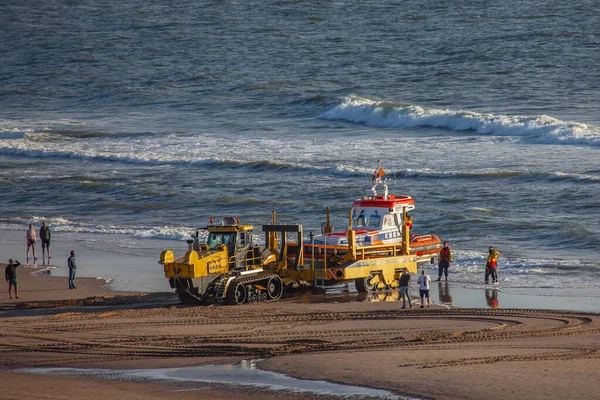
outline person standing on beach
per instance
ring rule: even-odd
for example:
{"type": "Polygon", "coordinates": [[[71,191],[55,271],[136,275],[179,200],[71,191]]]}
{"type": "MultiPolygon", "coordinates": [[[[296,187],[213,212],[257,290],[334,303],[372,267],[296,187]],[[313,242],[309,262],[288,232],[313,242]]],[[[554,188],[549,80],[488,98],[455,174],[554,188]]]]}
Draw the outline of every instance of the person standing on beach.
{"type": "Polygon", "coordinates": [[[36,243],[36,233],[33,224],[29,224],[29,230],[28,228],[26,235],[27,247],[27,251],[26,258],[28,263],[29,261],[29,253],[30,247],[32,250],[34,264],[37,259],[35,245],[36,243]]]}
{"type": "Polygon", "coordinates": [[[425,270],[423,268],[421,275],[419,276],[417,281],[419,285],[419,289],[421,301],[421,307],[419,308],[424,308],[424,299],[426,296],[427,300],[428,308],[430,308],[430,296],[429,294],[431,278],[427,275],[425,270]]]}
{"type": "Polygon", "coordinates": [[[45,254],[44,253],[45,249],[47,252],[48,260],[50,260],[50,247],[51,233],[49,228],[47,225],[46,221],[43,221],[39,233],[40,238],[42,246],[42,257],[44,258],[45,254]]]}
{"type": "Polygon", "coordinates": [[[406,298],[408,298],[410,308],[412,308],[412,304],[409,289],[410,284],[411,280],[411,276],[407,268],[404,268],[403,272],[400,277],[399,282],[400,290],[403,303],[402,309],[406,309],[406,298]]]}
{"type": "Polygon", "coordinates": [[[440,252],[438,258],[438,277],[437,281],[440,281],[444,272],[446,282],[448,279],[448,269],[452,260],[453,255],[451,250],[449,247],[447,242],[443,242],[443,247],[440,252]]]}
{"type": "Polygon", "coordinates": [[[498,283],[497,271],[496,271],[499,252],[491,246],[489,248],[489,253],[486,264],[485,284],[489,284],[489,278],[491,274],[493,283],[498,283]]]}
{"type": "Polygon", "coordinates": [[[76,289],[74,282],[77,267],[75,259],[75,253],[76,252],[72,251],[70,253],[70,257],[68,258],[69,278],[69,289],[76,289]]]}
{"type": "Polygon", "coordinates": [[[16,299],[19,299],[18,294],[18,288],[17,279],[16,268],[20,266],[19,261],[15,260],[9,259],[9,262],[5,269],[5,277],[9,285],[8,290],[9,296],[12,300],[11,288],[14,286],[15,295],[16,299]]]}

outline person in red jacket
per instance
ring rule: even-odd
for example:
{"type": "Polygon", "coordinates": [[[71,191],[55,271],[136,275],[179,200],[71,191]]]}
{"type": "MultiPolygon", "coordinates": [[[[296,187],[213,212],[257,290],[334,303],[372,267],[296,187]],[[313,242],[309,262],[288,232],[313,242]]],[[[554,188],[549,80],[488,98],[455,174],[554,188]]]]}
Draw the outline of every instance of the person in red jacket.
{"type": "Polygon", "coordinates": [[[443,273],[447,282],[448,278],[448,269],[452,260],[453,255],[451,250],[449,247],[447,242],[443,242],[443,247],[440,252],[438,258],[438,277],[437,281],[441,281],[442,275],[443,273]]]}
{"type": "Polygon", "coordinates": [[[494,283],[498,283],[497,270],[497,262],[499,251],[495,250],[491,245],[489,248],[489,253],[486,264],[485,284],[489,284],[489,277],[491,276],[494,283]]]}

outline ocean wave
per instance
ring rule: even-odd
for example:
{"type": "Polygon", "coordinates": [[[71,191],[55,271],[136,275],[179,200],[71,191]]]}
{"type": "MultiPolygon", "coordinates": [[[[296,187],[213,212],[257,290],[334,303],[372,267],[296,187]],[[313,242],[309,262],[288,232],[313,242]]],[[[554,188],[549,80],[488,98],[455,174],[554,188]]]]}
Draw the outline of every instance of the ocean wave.
{"type": "Polygon", "coordinates": [[[528,116],[514,116],[479,113],[462,110],[440,109],[428,108],[410,104],[402,104],[365,98],[355,95],[349,95],[342,102],[331,109],[321,114],[320,118],[332,120],[343,120],[378,127],[393,128],[414,127],[418,126],[447,128],[456,131],[471,130],[483,135],[512,136],[520,137],[537,143],[550,144],[571,144],[595,146],[600,145],[600,127],[575,122],[563,121],[546,115],[528,116]]]}
{"type": "Polygon", "coordinates": [[[26,136],[21,139],[12,141],[8,143],[0,143],[0,154],[5,155],[44,159],[74,159],[142,165],[159,166],[157,165],[193,166],[213,168],[245,168],[251,171],[260,172],[291,172],[329,174],[340,176],[363,176],[371,172],[371,168],[362,168],[338,163],[331,165],[314,165],[302,162],[291,162],[275,160],[240,160],[236,158],[214,157],[201,158],[195,155],[162,155],[155,152],[149,153],[112,153],[95,149],[73,148],[60,149],[31,143],[26,136]]]}
{"type": "Polygon", "coordinates": [[[74,222],[63,218],[49,218],[34,216],[30,218],[8,218],[4,219],[0,218],[0,230],[17,231],[25,230],[28,224],[40,225],[42,221],[46,221],[53,232],[58,232],[72,234],[106,234],[119,235],[149,239],[184,240],[189,238],[194,229],[189,227],[173,226],[143,227],[130,227],[89,223],[74,222]]]}
{"type": "MultiPolygon", "coordinates": [[[[215,169],[225,168],[246,170],[252,172],[282,173],[369,179],[373,171],[372,166],[359,166],[350,161],[321,161],[313,162],[309,158],[292,159],[270,152],[264,153],[259,150],[279,145],[269,137],[258,139],[251,149],[224,155],[202,149],[195,151],[181,144],[181,137],[177,135],[166,136],[158,143],[154,140],[146,140],[143,135],[137,141],[126,140],[117,144],[100,142],[91,143],[86,140],[47,133],[32,133],[24,129],[20,129],[18,138],[0,140],[0,155],[18,156],[37,159],[56,159],[79,160],[152,166],[166,165],[215,169]]],[[[389,168],[384,165],[387,179],[392,182],[400,178],[436,178],[483,179],[487,180],[502,179],[511,179],[531,181],[549,180],[554,181],[570,181],[576,183],[600,183],[600,176],[593,172],[577,173],[565,171],[548,172],[544,171],[488,168],[463,170],[440,170],[429,168],[389,168]]],[[[222,145],[222,140],[216,137],[206,139],[208,149],[222,145]]],[[[107,184],[87,178],[85,184],[93,186],[107,184]]],[[[240,147],[233,144],[232,148],[240,147]]]]}
{"type": "Polygon", "coordinates": [[[13,126],[12,122],[4,119],[0,119],[0,141],[4,140],[17,139],[23,138],[25,134],[34,132],[34,130],[32,129],[21,128],[13,126]]]}
{"type": "Polygon", "coordinates": [[[404,169],[406,170],[389,171],[387,176],[393,176],[399,178],[430,178],[434,179],[441,178],[446,178],[471,179],[475,178],[489,180],[513,178],[524,181],[540,181],[544,180],[551,181],[567,181],[575,183],[595,183],[600,182],[600,175],[584,174],[558,171],[552,172],[517,170],[467,170],[441,171],[433,169],[404,169]]]}
{"type": "Polygon", "coordinates": [[[600,182],[600,175],[581,174],[575,173],[566,173],[558,171],[550,174],[550,179],[555,180],[579,181],[584,182],[600,182]]]}
{"type": "MultiPolygon", "coordinates": [[[[72,221],[62,218],[47,218],[39,216],[34,216],[30,218],[0,218],[0,230],[15,232],[19,235],[23,232],[23,238],[28,225],[33,223],[37,230],[43,221],[47,221],[52,233],[74,234],[69,240],[83,242],[89,246],[104,250],[105,242],[100,235],[115,235],[126,239],[119,240],[117,247],[124,250],[154,250],[155,246],[136,239],[156,239],[177,241],[182,246],[186,245],[184,241],[190,239],[192,234],[198,231],[200,242],[205,242],[209,233],[199,227],[177,226],[169,226],[139,227],[108,225],[72,221]]],[[[264,246],[264,235],[256,230],[253,234],[253,243],[264,246]]]]}
{"type": "Polygon", "coordinates": [[[63,141],[73,139],[101,139],[106,137],[115,138],[128,138],[164,136],[168,136],[173,134],[173,132],[151,132],[147,131],[137,132],[124,131],[124,132],[94,129],[85,129],[86,122],[67,119],[36,121],[18,121],[18,126],[16,121],[4,119],[0,119],[0,140],[19,139],[27,139],[31,141],[38,141],[42,142],[51,141],[63,141]]]}
{"type": "MultiPolygon", "coordinates": [[[[200,159],[194,156],[180,157],[141,153],[119,153],[113,154],[91,150],[70,149],[60,151],[33,147],[21,144],[4,146],[0,143],[0,154],[21,156],[33,158],[57,158],[89,160],[103,162],[115,162],[128,164],[158,166],[163,165],[199,167],[206,167],[210,169],[231,168],[245,169],[252,172],[289,173],[296,173],[367,179],[371,176],[373,169],[368,167],[360,167],[342,163],[334,163],[330,165],[317,165],[306,162],[298,162],[278,160],[248,160],[230,159],[222,157],[212,157],[200,159]]],[[[549,180],[562,181],[570,181],[576,183],[595,183],[600,182],[600,175],[584,174],[556,171],[551,173],[534,171],[504,170],[487,169],[479,170],[455,170],[445,171],[428,168],[420,169],[409,168],[386,170],[386,179],[392,183],[402,178],[457,178],[470,179],[475,178],[488,180],[514,178],[529,181],[549,180]]],[[[83,177],[84,184],[102,186],[107,184],[108,180],[95,181],[89,177],[83,177]]],[[[67,179],[74,179],[71,175],[67,179]]]]}

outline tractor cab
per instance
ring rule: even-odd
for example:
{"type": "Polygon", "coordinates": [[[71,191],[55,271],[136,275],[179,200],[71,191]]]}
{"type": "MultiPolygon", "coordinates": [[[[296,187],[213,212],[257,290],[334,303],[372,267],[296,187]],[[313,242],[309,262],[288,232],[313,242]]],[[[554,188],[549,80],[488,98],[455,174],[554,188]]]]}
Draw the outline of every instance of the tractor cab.
{"type": "Polygon", "coordinates": [[[238,268],[239,261],[247,258],[246,252],[253,247],[252,229],[253,225],[245,225],[239,224],[239,218],[225,217],[218,225],[213,223],[212,219],[210,220],[211,224],[205,228],[208,232],[208,235],[205,248],[210,252],[216,252],[227,248],[229,263],[233,263],[238,268]]]}

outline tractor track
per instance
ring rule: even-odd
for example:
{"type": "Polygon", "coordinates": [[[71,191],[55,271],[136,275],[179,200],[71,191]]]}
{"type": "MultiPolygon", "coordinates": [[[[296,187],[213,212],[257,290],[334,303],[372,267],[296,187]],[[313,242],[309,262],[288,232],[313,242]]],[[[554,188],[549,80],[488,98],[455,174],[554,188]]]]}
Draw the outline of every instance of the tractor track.
{"type": "MultiPolygon", "coordinates": [[[[42,317],[12,318],[0,319],[0,355],[4,367],[55,365],[66,365],[83,362],[129,360],[152,358],[227,357],[265,358],[290,354],[345,351],[359,352],[401,347],[409,349],[417,347],[448,346],[465,343],[504,342],[519,339],[535,339],[600,333],[598,315],[564,311],[522,310],[437,309],[401,311],[390,310],[338,312],[286,307],[285,304],[263,309],[256,307],[161,307],[114,310],[99,312],[70,312],[42,317]],[[443,319],[445,329],[427,329],[427,322],[443,319]]],[[[475,357],[419,365],[420,369],[457,365],[472,365],[508,361],[525,361],[600,358],[600,349],[595,347],[562,349],[550,347],[539,354],[526,354],[519,356],[475,357]]]]}

